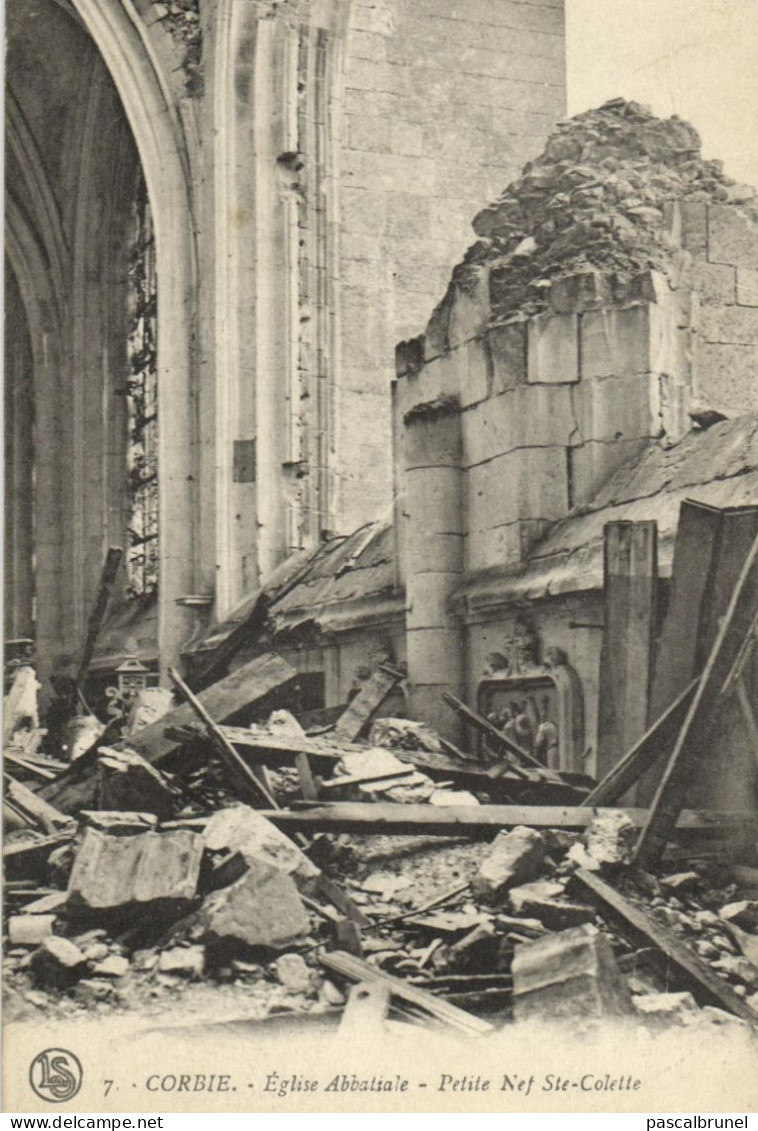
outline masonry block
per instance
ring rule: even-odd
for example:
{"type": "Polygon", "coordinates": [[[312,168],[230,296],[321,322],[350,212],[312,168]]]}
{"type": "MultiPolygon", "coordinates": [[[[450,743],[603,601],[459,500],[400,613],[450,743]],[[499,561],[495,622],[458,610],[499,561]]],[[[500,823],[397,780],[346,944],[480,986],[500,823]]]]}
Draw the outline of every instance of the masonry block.
{"type": "Polygon", "coordinates": [[[585,380],[572,389],[573,402],[576,425],[575,442],[624,440],[658,435],[660,431],[659,383],[656,376],[651,374],[635,374],[623,377],[598,378],[585,380]]]}
{"type": "Polygon", "coordinates": [[[549,303],[553,312],[561,314],[579,313],[601,308],[613,302],[613,293],[610,276],[602,273],[598,270],[591,270],[554,280],[549,291],[549,303]]]}
{"type": "Polygon", "coordinates": [[[687,250],[697,254],[705,254],[708,244],[708,206],[703,202],[692,202],[682,201],[678,203],[681,219],[681,236],[682,246],[687,250]]]}
{"type": "Polygon", "coordinates": [[[736,269],[736,300],[738,304],[750,307],[758,307],[758,269],[754,269],[742,267],[736,269]]]}
{"type": "Polygon", "coordinates": [[[736,207],[727,205],[710,205],[708,212],[708,258],[710,262],[733,264],[737,266],[758,269],[758,224],[736,207]]]}
{"type": "Polygon", "coordinates": [[[488,333],[492,366],[492,389],[493,395],[503,392],[527,381],[527,325],[524,321],[491,328],[488,333]]]}
{"type": "Polygon", "coordinates": [[[414,537],[414,522],[405,515],[403,522],[403,530],[405,541],[404,563],[405,567],[406,587],[414,574],[428,571],[432,563],[453,572],[463,570],[464,554],[464,535],[460,533],[427,533],[422,537],[414,537]]]}
{"type": "Polygon", "coordinates": [[[645,439],[633,439],[633,440],[609,442],[591,441],[570,450],[569,458],[571,467],[571,502],[573,506],[587,503],[614,472],[630,460],[639,456],[649,441],[645,439]]]}
{"type": "Polygon", "coordinates": [[[632,374],[649,372],[655,368],[654,359],[660,327],[661,316],[656,307],[646,304],[622,309],[608,309],[583,315],[581,321],[581,379],[614,376],[618,377],[632,374]]]}
{"type": "Polygon", "coordinates": [[[461,473],[458,468],[444,467],[411,469],[406,474],[406,510],[409,516],[410,528],[408,534],[409,540],[423,539],[430,534],[459,532],[462,528],[461,499],[461,473]]]}
{"type": "Polygon", "coordinates": [[[448,289],[442,301],[436,306],[428,323],[424,337],[424,360],[429,361],[448,353],[450,348],[449,327],[451,309],[454,298],[452,284],[448,289]]]}
{"type": "Polygon", "coordinates": [[[619,1017],[633,1012],[630,994],[624,978],[616,964],[611,944],[594,925],[587,924],[551,934],[530,944],[517,947],[512,966],[514,985],[514,1012],[517,1020],[559,1020],[573,1023],[579,1018],[619,1017]]]}
{"type": "Polygon", "coordinates": [[[758,307],[744,306],[722,306],[704,307],[702,314],[702,330],[705,341],[729,344],[741,344],[755,346],[758,342],[758,307]]]}
{"type": "Polygon", "coordinates": [[[401,378],[411,373],[417,373],[424,365],[424,337],[418,337],[409,340],[400,342],[395,348],[395,365],[397,378],[401,378]]]}
{"type": "Polygon", "coordinates": [[[404,464],[406,469],[446,467],[459,468],[462,460],[462,444],[461,421],[457,401],[453,398],[441,397],[415,408],[406,417],[403,430],[404,464]]]}
{"type": "Polygon", "coordinates": [[[527,373],[529,382],[552,383],[568,383],[579,381],[579,322],[577,314],[556,314],[544,313],[535,316],[528,322],[528,346],[527,373]]]}
{"type": "Polygon", "coordinates": [[[682,271],[682,281],[696,289],[705,303],[729,305],[734,303],[736,299],[735,277],[737,269],[731,265],[723,264],[709,263],[697,257],[682,271]]]}

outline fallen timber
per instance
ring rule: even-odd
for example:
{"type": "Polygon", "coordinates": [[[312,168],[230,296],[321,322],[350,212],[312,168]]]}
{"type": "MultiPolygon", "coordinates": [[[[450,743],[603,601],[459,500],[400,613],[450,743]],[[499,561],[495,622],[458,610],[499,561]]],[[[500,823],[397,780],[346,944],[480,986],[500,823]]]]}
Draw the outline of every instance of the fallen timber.
{"type": "MultiPolygon", "coordinates": [[[[313,805],[303,803],[289,810],[266,810],[261,813],[280,829],[306,832],[331,831],[372,835],[411,835],[491,837],[495,830],[520,826],[581,831],[591,823],[595,810],[578,806],[507,806],[495,805],[438,807],[425,804],[335,802],[313,805]]],[[[718,835],[741,834],[754,825],[755,817],[747,812],[688,811],[680,812],[677,834],[718,835]]],[[[624,809],[636,828],[643,828],[648,816],[647,809],[624,809]]]]}

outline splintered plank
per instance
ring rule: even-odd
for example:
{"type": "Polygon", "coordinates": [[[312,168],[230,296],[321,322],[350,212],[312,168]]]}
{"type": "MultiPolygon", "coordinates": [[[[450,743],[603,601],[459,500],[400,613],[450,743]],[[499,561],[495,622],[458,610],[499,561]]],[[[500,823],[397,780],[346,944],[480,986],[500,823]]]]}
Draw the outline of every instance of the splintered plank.
{"type": "Polygon", "coordinates": [[[656,625],[656,602],[658,579],[657,556],[657,523],[653,522],[612,522],[604,526],[604,627],[600,671],[597,764],[599,775],[608,773],[647,729],[650,683],[656,625]]]}
{"type": "Polygon", "coordinates": [[[697,679],[692,681],[663,714],[639,739],[620,762],[616,764],[589,794],[583,803],[587,806],[607,806],[618,800],[657,761],[661,754],[673,747],[699,683],[697,679]]]}
{"type": "MultiPolygon", "coordinates": [[[[273,691],[296,679],[298,672],[277,653],[266,653],[238,669],[200,693],[197,698],[204,709],[215,721],[222,722],[262,699],[273,691]]],[[[179,747],[179,743],[165,736],[166,727],[189,724],[196,717],[193,708],[187,703],[176,708],[128,740],[130,747],[150,762],[158,763],[179,747]]]]}
{"type": "Polygon", "coordinates": [[[331,971],[355,983],[385,987],[391,998],[413,1005],[432,1017],[470,1036],[483,1036],[495,1031],[491,1024],[403,980],[387,974],[361,959],[342,951],[334,951],[320,956],[319,962],[331,971]]]}
{"type": "Polygon", "coordinates": [[[689,784],[697,778],[699,765],[709,746],[711,734],[717,721],[717,707],[736,660],[758,612],[758,537],[756,537],[745,560],[715,642],[657,791],[635,850],[635,861],[640,867],[649,868],[658,860],[675,827],[689,784]]]}
{"type": "Polygon", "coordinates": [[[51,835],[73,825],[73,819],[47,803],[44,799],[21,783],[5,776],[4,781],[4,802],[7,803],[29,823],[38,828],[45,834],[51,835]]]}
{"type": "Polygon", "coordinates": [[[620,925],[622,932],[630,936],[632,941],[646,948],[655,947],[664,957],[669,988],[693,992],[700,1005],[711,1005],[725,1009],[755,1026],[758,1020],[750,1007],[720,978],[668,929],[654,919],[650,914],[633,904],[608,883],[587,870],[579,869],[573,876],[572,883],[583,898],[588,899],[604,913],[610,914],[620,925]]]}
{"type": "MultiPolygon", "coordinates": [[[[496,805],[438,807],[424,804],[334,802],[287,810],[262,811],[264,815],[281,829],[312,832],[329,831],[363,834],[476,836],[490,837],[499,829],[520,826],[582,830],[592,821],[594,810],[583,807],[496,805]]],[[[749,812],[716,813],[695,811],[683,811],[676,829],[681,833],[714,834],[744,830],[753,821],[749,812]]],[[[647,817],[647,810],[624,809],[637,828],[642,827],[647,817]]]]}
{"type": "Polygon", "coordinates": [[[95,602],[90,615],[87,634],[77,675],[77,687],[80,691],[87,677],[97,641],[102,626],[124,553],[121,547],[110,547],[107,553],[95,602]]]}
{"type": "MultiPolygon", "coordinates": [[[[296,679],[297,671],[276,653],[267,653],[246,664],[198,695],[198,701],[212,718],[222,722],[264,698],[273,691],[296,679]]],[[[57,779],[39,790],[41,797],[65,812],[91,807],[94,794],[94,776],[92,772],[97,751],[93,749],[75,762],[57,779]]],[[[186,702],[128,739],[128,748],[152,763],[159,763],[180,748],[182,740],[170,737],[166,732],[176,727],[185,727],[193,722],[196,717],[192,707],[186,702]]]]}
{"type": "Polygon", "coordinates": [[[370,721],[383,702],[401,679],[403,674],[386,665],[380,665],[349,704],[344,712],[337,721],[334,730],[334,737],[338,740],[349,742],[355,741],[370,721]]]}

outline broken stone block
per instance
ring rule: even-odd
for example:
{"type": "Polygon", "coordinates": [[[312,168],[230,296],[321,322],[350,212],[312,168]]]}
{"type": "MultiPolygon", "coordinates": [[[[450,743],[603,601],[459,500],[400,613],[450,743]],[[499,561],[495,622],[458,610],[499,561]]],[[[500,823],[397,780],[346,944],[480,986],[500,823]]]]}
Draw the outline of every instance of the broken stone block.
{"type": "Polygon", "coordinates": [[[31,955],[31,968],[36,981],[40,985],[64,989],[74,984],[84,972],[86,968],[86,960],[81,950],[69,940],[58,936],[51,936],[43,941],[40,947],[31,955]]]}
{"type": "Polygon", "coordinates": [[[501,832],[492,843],[472,882],[472,890],[481,899],[493,901],[510,888],[523,884],[538,877],[543,869],[545,852],[543,838],[536,830],[521,826],[507,832],[501,832]]]}
{"type": "Polygon", "coordinates": [[[203,850],[203,840],[201,836],[184,829],[147,833],[134,836],[109,836],[91,828],[86,828],[71,873],[68,890],[68,909],[79,914],[122,915],[150,907],[167,914],[179,914],[186,909],[196,893],[203,850]]]}
{"type": "Polygon", "coordinates": [[[446,966],[456,970],[478,972],[497,969],[501,943],[501,938],[489,924],[484,923],[477,926],[457,942],[447,948],[445,954],[446,966]]]}
{"type": "Polygon", "coordinates": [[[712,969],[724,972],[729,978],[736,979],[743,982],[752,989],[758,989],[758,969],[747,959],[741,956],[727,955],[711,963],[712,969]]]}
{"type": "Polygon", "coordinates": [[[201,978],[203,974],[205,965],[205,948],[199,944],[186,947],[177,947],[161,952],[158,961],[158,969],[161,973],[175,975],[191,979],[201,978]]]}
{"type": "Polygon", "coordinates": [[[723,906],[718,912],[719,918],[750,932],[758,932],[758,901],[752,900],[741,900],[723,906]]]}
{"type": "Polygon", "coordinates": [[[65,742],[64,749],[69,760],[73,762],[87,752],[97,741],[105,729],[105,725],[94,716],[88,715],[76,715],[65,726],[65,742]]]}
{"type": "Polygon", "coordinates": [[[438,789],[433,791],[428,801],[430,805],[441,807],[476,806],[480,804],[479,800],[470,792],[461,790],[457,791],[438,789]]]}
{"type": "Polygon", "coordinates": [[[110,955],[94,965],[92,971],[97,977],[104,978],[119,978],[124,976],[129,972],[130,966],[128,959],[120,955],[110,954],[110,955]]]}
{"type": "Polygon", "coordinates": [[[206,850],[213,852],[226,852],[240,855],[247,865],[266,863],[291,876],[302,890],[311,888],[320,875],[319,870],[289,838],[255,810],[245,804],[216,811],[204,829],[203,838],[206,850]]]}
{"type": "Polygon", "coordinates": [[[177,809],[177,794],[162,774],[142,757],[133,751],[102,747],[98,756],[95,791],[97,809],[153,813],[161,820],[168,820],[177,809]]]}
{"type": "Polygon", "coordinates": [[[275,964],[276,973],[278,981],[289,990],[293,992],[305,992],[311,988],[311,972],[301,955],[294,953],[287,953],[278,958],[275,964]]]}
{"type": "Polygon", "coordinates": [[[697,1017],[699,1010],[696,1001],[688,991],[678,993],[653,993],[640,995],[633,998],[633,1004],[636,1011],[644,1016],[646,1020],[662,1025],[684,1026],[690,1024],[697,1017]]]}
{"type": "Polygon", "coordinates": [[[232,885],[211,894],[197,913],[191,929],[192,937],[205,943],[208,953],[217,963],[258,948],[276,951],[286,950],[299,942],[310,930],[310,921],[298,893],[293,877],[267,863],[252,860],[246,874],[232,885]]]}
{"type": "Polygon", "coordinates": [[[587,853],[602,865],[617,865],[625,863],[630,857],[636,838],[636,830],[629,816],[621,810],[605,809],[596,812],[585,832],[583,840],[587,853]]]}
{"type": "Polygon", "coordinates": [[[55,915],[29,914],[10,916],[8,923],[8,938],[10,946],[31,946],[36,947],[53,934],[53,928],[55,921],[55,915]]]}
{"type": "Polygon", "coordinates": [[[282,738],[289,737],[300,741],[306,737],[305,732],[299,722],[291,712],[285,709],[278,709],[271,713],[266,724],[266,729],[272,733],[282,738]]]}
{"type": "Polygon", "coordinates": [[[630,1015],[633,1010],[630,994],[626,983],[616,964],[611,945],[596,927],[587,925],[548,935],[532,943],[516,947],[512,968],[514,987],[514,1012],[517,1020],[564,1020],[573,1022],[578,1018],[630,1015]]]}
{"type": "Polygon", "coordinates": [[[47,895],[43,896],[24,906],[23,911],[24,915],[47,915],[58,911],[67,903],[67,894],[64,892],[52,892],[47,895]]]}

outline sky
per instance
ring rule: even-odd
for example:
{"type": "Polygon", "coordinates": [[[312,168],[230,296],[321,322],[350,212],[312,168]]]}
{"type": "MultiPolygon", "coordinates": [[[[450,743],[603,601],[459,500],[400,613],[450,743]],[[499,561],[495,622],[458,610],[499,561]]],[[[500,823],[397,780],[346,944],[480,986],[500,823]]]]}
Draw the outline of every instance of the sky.
{"type": "Polygon", "coordinates": [[[568,108],[571,115],[620,95],[649,105],[660,116],[676,114],[690,121],[702,135],[704,157],[723,159],[725,172],[736,180],[758,186],[758,0],[565,0],[567,25],[568,108]]]}

